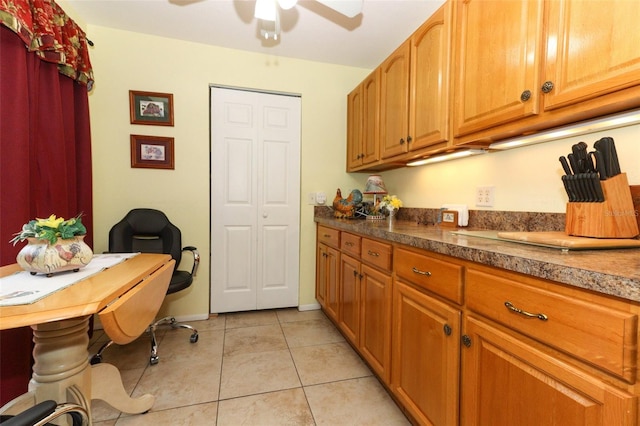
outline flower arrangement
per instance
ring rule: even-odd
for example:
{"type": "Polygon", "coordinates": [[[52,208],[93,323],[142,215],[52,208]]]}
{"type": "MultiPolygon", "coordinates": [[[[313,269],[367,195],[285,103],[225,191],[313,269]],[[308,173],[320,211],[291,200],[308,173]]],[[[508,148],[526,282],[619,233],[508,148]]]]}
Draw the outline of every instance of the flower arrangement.
{"type": "Polygon", "coordinates": [[[395,195],[385,195],[382,200],[378,205],[378,210],[387,210],[391,214],[393,214],[403,206],[403,202],[395,195]]]}
{"type": "Polygon", "coordinates": [[[41,240],[45,240],[51,244],[54,244],[58,238],[68,239],[78,235],[85,235],[87,231],[81,220],[81,214],[75,217],[67,220],[61,217],[57,218],[56,215],[50,215],[49,218],[43,219],[37,218],[23,225],[22,230],[18,233],[14,234],[14,238],[10,241],[15,245],[18,241],[23,241],[29,238],[36,238],[41,240]]]}

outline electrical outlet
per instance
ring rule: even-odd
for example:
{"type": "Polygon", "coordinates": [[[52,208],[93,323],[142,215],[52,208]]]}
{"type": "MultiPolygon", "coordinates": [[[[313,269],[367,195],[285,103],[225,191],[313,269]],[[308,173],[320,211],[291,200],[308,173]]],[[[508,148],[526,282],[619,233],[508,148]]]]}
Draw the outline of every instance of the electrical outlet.
{"type": "Polygon", "coordinates": [[[489,207],[493,207],[495,200],[495,186],[484,186],[482,187],[477,187],[476,190],[476,203],[475,201],[476,206],[489,207]]]}
{"type": "Polygon", "coordinates": [[[324,205],[326,202],[326,193],[322,192],[317,192],[316,195],[316,201],[318,205],[324,205]]]}
{"type": "Polygon", "coordinates": [[[308,193],[308,196],[307,201],[309,205],[315,205],[316,203],[316,193],[314,192],[310,193],[308,193]]]}

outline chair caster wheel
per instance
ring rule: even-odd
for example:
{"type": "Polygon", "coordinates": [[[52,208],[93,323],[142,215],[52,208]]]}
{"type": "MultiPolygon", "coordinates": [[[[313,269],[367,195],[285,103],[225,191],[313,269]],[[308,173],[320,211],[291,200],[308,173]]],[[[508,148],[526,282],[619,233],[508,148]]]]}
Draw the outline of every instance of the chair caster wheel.
{"type": "Polygon", "coordinates": [[[190,336],[190,342],[192,343],[196,343],[198,340],[199,335],[196,333],[195,333],[190,336]]]}
{"type": "Polygon", "coordinates": [[[159,357],[157,356],[151,356],[150,359],[150,363],[151,365],[155,365],[159,363],[159,357]]]}
{"type": "Polygon", "coordinates": [[[94,365],[98,364],[102,362],[102,356],[98,354],[92,356],[90,360],[90,364],[93,365],[94,365]]]}

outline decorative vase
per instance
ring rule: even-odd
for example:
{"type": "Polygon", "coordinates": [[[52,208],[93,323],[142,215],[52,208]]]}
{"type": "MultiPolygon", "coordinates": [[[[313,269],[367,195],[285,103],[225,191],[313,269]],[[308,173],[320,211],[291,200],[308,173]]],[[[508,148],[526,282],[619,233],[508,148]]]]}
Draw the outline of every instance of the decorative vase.
{"type": "Polygon", "coordinates": [[[393,227],[395,224],[396,210],[390,210],[389,213],[388,220],[389,228],[393,228],[393,227]]]}
{"type": "Polygon", "coordinates": [[[91,260],[93,256],[92,250],[84,241],[84,234],[67,239],[58,239],[53,245],[47,241],[35,238],[28,238],[28,244],[20,250],[16,259],[18,264],[25,270],[32,274],[41,273],[51,276],[55,273],[59,272],[72,270],[77,272],[81,268],[87,265],[91,260]]]}

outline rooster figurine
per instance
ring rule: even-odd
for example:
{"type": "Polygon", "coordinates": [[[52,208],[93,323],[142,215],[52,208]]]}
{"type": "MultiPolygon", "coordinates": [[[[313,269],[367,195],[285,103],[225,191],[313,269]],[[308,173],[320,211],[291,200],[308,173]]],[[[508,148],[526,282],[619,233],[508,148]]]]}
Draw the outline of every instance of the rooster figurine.
{"type": "Polygon", "coordinates": [[[353,218],[357,206],[362,203],[363,197],[362,193],[357,189],[352,190],[347,198],[342,198],[341,190],[338,187],[336,195],[333,201],[334,216],[337,218],[353,218]]]}

